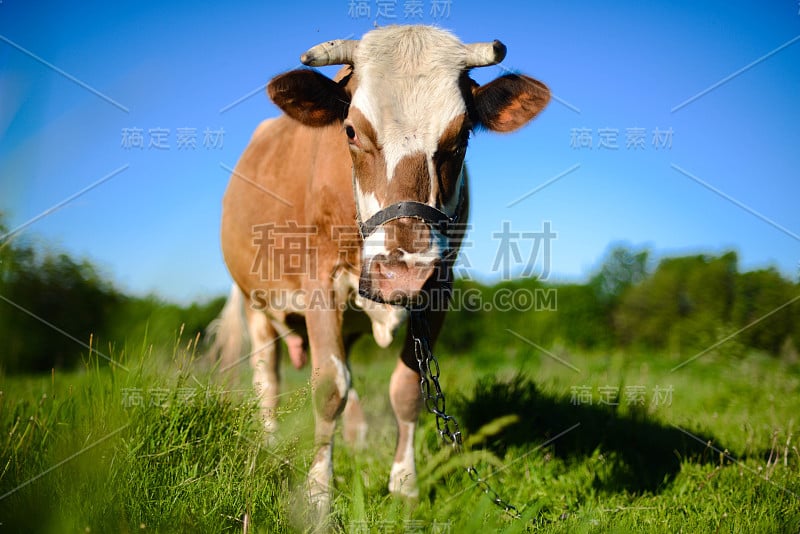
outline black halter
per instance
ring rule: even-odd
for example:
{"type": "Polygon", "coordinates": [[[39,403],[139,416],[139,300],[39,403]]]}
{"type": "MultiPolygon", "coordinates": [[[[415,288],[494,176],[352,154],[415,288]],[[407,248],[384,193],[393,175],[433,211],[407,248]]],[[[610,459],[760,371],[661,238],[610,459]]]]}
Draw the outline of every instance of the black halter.
{"type": "MultiPolygon", "coordinates": [[[[458,198],[457,204],[452,216],[448,215],[440,209],[418,201],[400,201],[379,210],[366,221],[362,221],[360,210],[358,210],[358,200],[356,197],[357,219],[360,234],[363,240],[372,234],[382,225],[394,220],[405,217],[419,219],[438,231],[449,240],[457,230],[459,219],[465,199],[466,183],[466,177],[464,165],[460,172],[460,184],[457,192],[458,198]]],[[[355,181],[355,174],[353,174],[353,187],[355,192],[356,188],[355,181]]]]}
{"type": "Polygon", "coordinates": [[[435,207],[416,201],[400,201],[380,210],[364,222],[359,221],[359,229],[362,239],[366,238],[377,230],[379,226],[394,220],[407,217],[419,219],[437,230],[443,235],[449,238],[453,229],[453,225],[457,223],[459,212],[458,208],[454,215],[450,216],[435,207]]]}

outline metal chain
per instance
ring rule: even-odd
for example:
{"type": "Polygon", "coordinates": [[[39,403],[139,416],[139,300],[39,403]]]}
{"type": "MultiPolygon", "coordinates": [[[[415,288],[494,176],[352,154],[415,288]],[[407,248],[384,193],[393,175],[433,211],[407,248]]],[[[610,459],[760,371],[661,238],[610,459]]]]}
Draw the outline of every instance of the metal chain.
{"type": "MultiPolygon", "coordinates": [[[[423,311],[412,310],[410,319],[411,333],[414,342],[415,354],[420,371],[420,384],[422,396],[426,409],[436,417],[436,424],[437,430],[445,443],[451,444],[458,454],[463,451],[463,439],[457,420],[446,412],[445,397],[439,383],[440,370],[438,361],[431,350],[429,341],[430,337],[428,322],[423,311]]],[[[499,495],[478,472],[474,465],[468,465],[466,470],[471,479],[493,502],[511,516],[517,519],[521,517],[516,507],[504,500],[499,495]]]]}

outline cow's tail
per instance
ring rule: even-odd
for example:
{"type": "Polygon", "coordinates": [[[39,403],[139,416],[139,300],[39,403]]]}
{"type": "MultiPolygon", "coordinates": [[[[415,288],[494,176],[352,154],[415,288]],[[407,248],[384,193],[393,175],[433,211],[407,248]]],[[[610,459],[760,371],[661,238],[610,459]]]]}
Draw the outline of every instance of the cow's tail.
{"type": "Polygon", "coordinates": [[[244,313],[245,296],[236,283],[233,283],[227,300],[219,315],[208,325],[207,332],[212,340],[209,351],[209,355],[218,366],[218,372],[226,372],[235,368],[242,358],[243,348],[247,338],[247,331],[244,313]]]}

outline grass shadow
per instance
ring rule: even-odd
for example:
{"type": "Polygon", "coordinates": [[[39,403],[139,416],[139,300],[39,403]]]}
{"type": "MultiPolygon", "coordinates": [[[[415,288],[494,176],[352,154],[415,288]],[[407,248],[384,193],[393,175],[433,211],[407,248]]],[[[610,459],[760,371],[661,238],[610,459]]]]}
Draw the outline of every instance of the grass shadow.
{"type": "Polygon", "coordinates": [[[594,485],[598,491],[615,492],[657,492],[672,481],[679,471],[682,461],[689,459],[702,463],[720,463],[720,455],[707,445],[710,441],[719,450],[726,450],[714,437],[706,434],[699,435],[703,443],[677,428],[649,419],[644,407],[621,414],[618,406],[591,404],[577,404],[569,398],[552,396],[538,390],[533,381],[523,375],[518,375],[505,382],[493,377],[479,382],[471,396],[454,397],[454,408],[465,431],[471,435],[486,424],[506,415],[517,415],[520,420],[492,437],[485,446],[501,457],[511,447],[530,447],[547,442],[575,425],[580,425],[554,440],[542,451],[566,460],[590,457],[597,451],[611,459],[612,463],[609,475],[595,480],[594,485]]]}

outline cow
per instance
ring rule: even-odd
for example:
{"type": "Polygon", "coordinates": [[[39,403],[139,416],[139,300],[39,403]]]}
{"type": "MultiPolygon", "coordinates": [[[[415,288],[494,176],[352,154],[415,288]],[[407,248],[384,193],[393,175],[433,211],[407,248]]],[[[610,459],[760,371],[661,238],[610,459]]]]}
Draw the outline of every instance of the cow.
{"type": "MultiPolygon", "coordinates": [[[[357,40],[333,40],[314,46],[300,57],[305,66],[344,65],[332,80],[313,68],[296,69],[274,77],[267,86],[268,95],[284,114],[259,124],[233,172],[222,203],[221,241],[224,258],[235,284],[221,317],[218,343],[235,336],[237,316],[251,338],[253,381],[267,435],[275,431],[279,383],[278,354],[284,341],[291,363],[300,369],[310,357],[315,433],[315,451],[306,483],[307,498],[320,514],[329,512],[334,428],[338,417],[344,412],[344,439],[358,442],[365,430],[363,414],[351,382],[347,357],[350,346],[360,333],[371,331],[378,346],[387,347],[413,307],[431,292],[451,284],[454,259],[463,238],[469,207],[465,154],[470,134],[478,129],[509,133],[525,125],[547,105],[551,94],[543,83],[521,74],[505,74],[482,86],[470,79],[470,69],[501,63],[507,50],[500,41],[465,45],[449,31],[434,27],[417,25],[378,27],[357,40]]],[[[420,371],[409,333],[390,379],[389,394],[398,429],[396,450],[388,479],[389,492],[403,497],[418,497],[414,451],[414,435],[421,406],[420,371]]],[[[444,307],[429,305],[425,312],[433,343],[442,326],[444,307]]]]}

